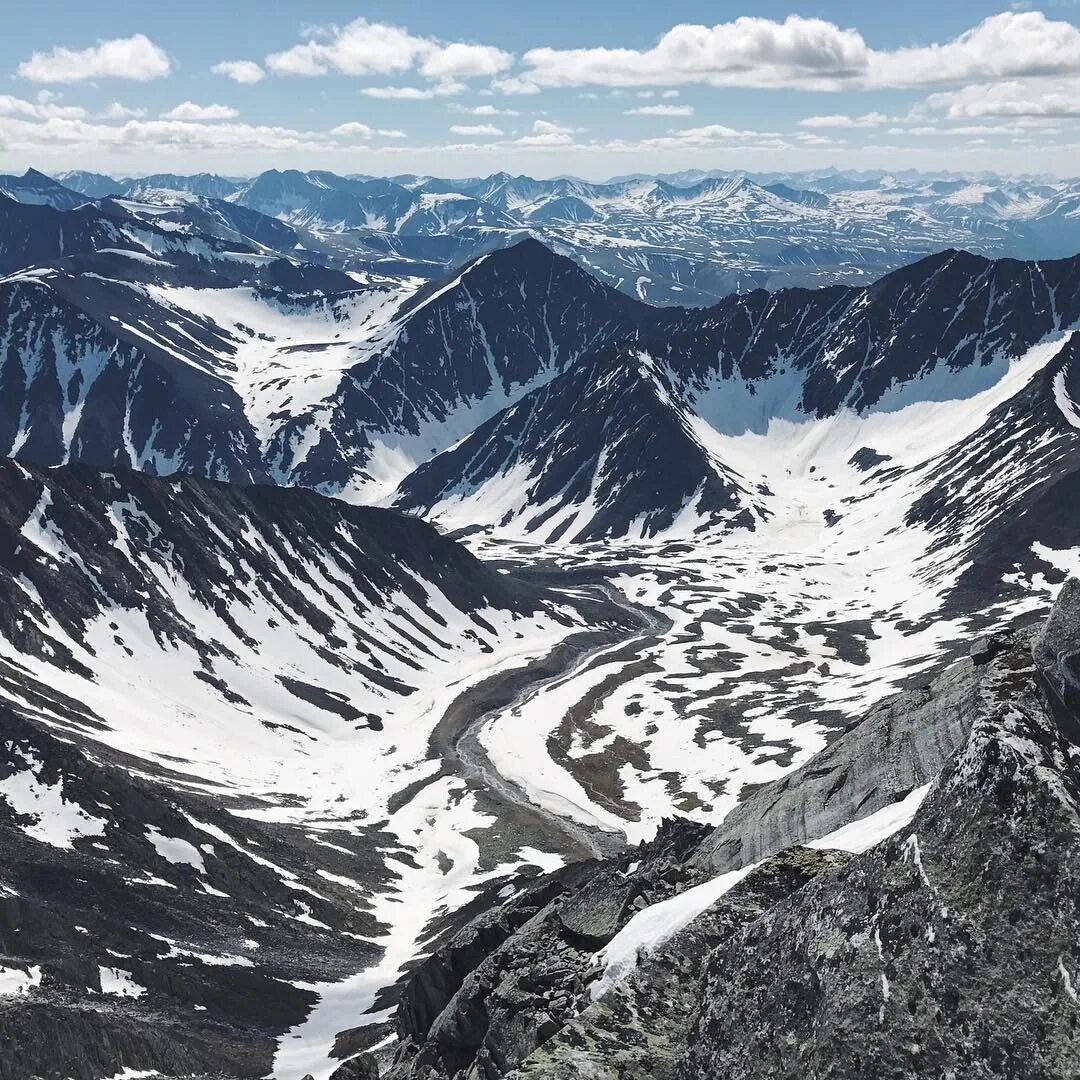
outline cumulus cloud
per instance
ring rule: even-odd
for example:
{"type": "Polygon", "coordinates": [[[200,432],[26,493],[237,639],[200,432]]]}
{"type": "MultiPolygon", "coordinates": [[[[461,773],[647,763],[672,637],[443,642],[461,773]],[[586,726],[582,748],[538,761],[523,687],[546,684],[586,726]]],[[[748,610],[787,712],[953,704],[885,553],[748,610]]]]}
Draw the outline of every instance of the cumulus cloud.
{"type": "Polygon", "coordinates": [[[229,106],[218,104],[213,104],[202,106],[188,100],[161,114],[161,118],[165,120],[200,121],[208,121],[225,120],[235,118],[238,114],[237,110],[229,106]]]}
{"type": "Polygon", "coordinates": [[[446,81],[427,87],[405,86],[388,86],[366,87],[361,89],[360,93],[366,96],[378,99],[395,100],[429,100],[434,98],[455,96],[466,92],[468,88],[465,84],[454,81],[446,81]]]}
{"type": "Polygon", "coordinates": [[[374,135],[374,129],[368,125],[357,121],[353,121],[338,125],[331,130],[331,134],[338,136],[369,139],[374,135]]]}
{"type": "Polygon", "coordinates": [[[956,90],[930,95],[923,104],[923,110],[940,111],[953,118],[1006,117],[1067,117],[1080,116],[1080,78],[1063,79],[1034,78],[1019,80],[1010,80],[993,84],[987,83],[972,84],[956,90]]]}
{"type": "Polygon", "coordinates": [[[172,66],[168,54],[142,33],[131,37],[102,40],[95,45],[81,50],[58,45],[48,52],[36,52],[18,66],[17,75],[30,81],[48,83],[67,83],[100,78],[120,78],[138,81],[147,81],[168,76],[172,66]]]}
{"type": "Polygon", "coordinates": [[[148,111],[144,108],[140,107],[128,107],[116,101],[112,101],[100,114],[101,118],[105,119],[120,120],[134,118],[144,117],[148,111]]]}
{"type": "Polygon", "coordinates": [[[0,141],[10,150],[32,153],[62,148],[66,156],[86,150],[103,151],[116,150],[127,152],[136,149],[153,152],[184,151],[212,151],[233,152],[239,149],[257,151],[320,150],[333,146],[328,136],[281,127],[224,122],[208,123],[174,120],[129,120],[122,124],[108,124],[54,117],[44,121],[0,117],[0,141]]]}
{"type": "Polygon", "coordinates": [[[462,78],[480,76],[494,76],[508,69],[514,60],[512,54],[491,46],[455,43],[435,48],[427,54],[420,67],[421,75],[433,78],[462,78]]]}
{"type": "Polygon", "coordinates": [[[693,115],[695,109],[689,105],[671,105],[657,104],[625,110],[624,115],[662,116],[671,117],[684,117],[693,115]]]}
{"type": "Polygon", "coordinates": [[[754,132],[741,131],[725,125],[712,124],[695,128],[678,130],[671,133],[672,137],[683,143],[708,143],[738,137],[753,136],[754,132]]]}
{"type": "Polygon", "coordinates": [[[878,112],[870,112],[857,116],[834,114],[812,116],[798,121],[799,126],[809,128],[870,128],[877,127],[889,120],[888,115],[878,112]]]}
{"type": "Polygon", "coordinates": [[[628,86],[703,83],[716,86],[789,87],[829,90],[848,88],[901,87],[1080,71],[1080,31],[1069,22],[1048,20],[1041,12],[1006,12],[990,17],[948,42],[891,50],[873,50],[856,29],[843,29],[827,20],[790,15],[782,22],[750,15],[712,26],[682,24],[666,32],[650,50],[602,47],[578,49],[537,48],[524,53],[525,72],[515,77],[536,86],[628,86]]]}
{"type": "Polygon", "coordinates": [[[248,60],[221,61],[211,68],[211,73],[225,76],[240,84],[249,85],[257,83],[265,78],[265,71],[258,63],[248,60]]]}
{"type": "Polygon", "coordinates": [[[19,116],[27,118],[40,119],[60,118],[76,120],[86,117],[86,110],[78,106],[65,106],[57,103],[57,96],[46,92],[37,96],[37,101],[30,101],[10,95],[0,94],[0,116],[19,116]]]}
{"type": "Polygon", "coordinates": [[[377,135],[385,138],[400,139],[407,138],[407,134],[403,131],[398,129],[377,129],[358,121],[351,121],[339,125],[331,129],[330,135],[350,138],[369,139],[377,135]]]}
{"type": "Polygon", "coordinates": [[[536,48],[525,53],[526,79],[543,86],[578,85],[628,86],[693,82],[720,84],[775,85],[787,81],[820,78],[824,72],[851,74],[866,64],[867,47],[857,31],[843,30],[823,20],[790,16],[782,23],[758,17],[745,17],[711,27],[681,24],[666,32],[651,50],[603,47],[578,49],[536,48]]]}
{"type": "Polygon", "coordinates": [[[315,76],[336,72],[351,76],[392,75],[416,68],[425,77],[442,80],[495,75],[509,69],[514,55],[492,46],[457,42],[444,43],[432,38],[414,35],[402,27],[367,20],[361,17],[342,27],[334,26],[316,29],[307,41],[266,57],[266,66],[278,75],[315,76]]]}
{"type": "Polygon", "coordinates": [[[499,136],[503,135],[503,130],[491,124],[478,124],[476,125],[452,125],[449,130],[454,134],[465,136],[499,136]]]}
{"type": "Polygon", "coordinates": [[[42,120],[0,111],[0,147],[27,157],[56,156],[60,162],[69,163],[76,155],[119,155],[128,160],[133,152],[160,158],[165,155],[212,154],[233,155],[239,151],[252,154],[301,153],[307,155],[355,152],[362,147],[368,154],[402,149],[372,140],[383,139],[395,141],[406,138],[405,132],[395,129],[375,129],[358,122],[340,125],[332,131],[307,131],[280,126],[247,124],[235,121],[146,120],[134,119],[112,124],[82,119],[53,116],[42,120]]]}
{"type": "Polygon", "coordinates": [[[818,147],[836,147],[844,145],[844,140],[837,139],[810,132],[803,132],[795,135],[795,139],[803,146],[818,147]]]}
{"type": "Polygon", "coordinates": [[[541,87],[529,78],[521,76],[510,76],[510,77],[492,80],[491,87],[493,91],[509,95],[535,95],[541,93],[541,87]]]}
{"type": "Polygon", "coordinates": [[[499,108],[490,104],[468,107],[453,102],[449,107],[451,111],[463,114],[480,117],[510,116],[515,117],[520,115],[519,110],[499,108]]]}
{"type": "Polygon", "coordinates": [[[525,147],[567,147],[573,145],[575,141],[573,136],[585,130],[584,128],[574,128],[543,119],[538,119],[533,122],[532,134],[519,137],[514,141],[513,145],[525,147]]]}

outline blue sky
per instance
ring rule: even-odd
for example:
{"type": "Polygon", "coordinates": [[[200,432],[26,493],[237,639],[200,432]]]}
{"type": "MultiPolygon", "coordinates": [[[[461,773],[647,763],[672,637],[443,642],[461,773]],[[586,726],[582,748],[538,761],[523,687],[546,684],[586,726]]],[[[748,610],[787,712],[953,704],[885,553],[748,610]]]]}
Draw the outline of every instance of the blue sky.
{"type": "Polygon", "coordinates": [[[543,5],[502,2],[329,3],[96,0],[40,0],[7,20],[0,50],[0,169],[92,168],[119,174],[174,170],[246,174],[276,166],[391,175],[410,171],[464,176],[506,169],[542,176],[569,173],[595,178],[635,171],[661,172],[681,169],[918,168],[1080,174],[1080,0],[1048,0],[1043,5],[938,2],[781,4],[552,0],[543,5]]]}

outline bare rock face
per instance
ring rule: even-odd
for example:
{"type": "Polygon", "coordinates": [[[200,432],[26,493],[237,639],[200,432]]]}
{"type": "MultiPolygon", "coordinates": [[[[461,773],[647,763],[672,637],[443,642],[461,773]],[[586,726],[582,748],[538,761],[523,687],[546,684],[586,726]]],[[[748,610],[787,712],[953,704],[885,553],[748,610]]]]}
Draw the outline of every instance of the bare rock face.
{"type": "Polygon", "coordinates": [[[399,1049],[387,1075],[395,1080],[421,1080],[462,1076],[491,1080],[508,1075],[591,1003],[589,986],[601,972],[594,955],[638,910],[672,896],[696,879],[686,863],[707,830],[686,820],[666,821],[653,842],[609,860],[578,863],[541,878],[464,928],[416,970],[404,991],[398,1015],[399,1049]]]}
{"type": "Polygon", "coordinates": [[[379,1080],[379,1068],[375,1058],[371,1053],[363,1052],[342,1063],[331,1075],[330,1080],[379,1080]]]}
{"type": "Polygon", "coordinates": [[[1033,641],[1032,655],[1039,672],[1040,682],[1047,693],[1048,703],[1060,723],[1066,726],[1072,725],[1071,736],[1075,741],[1080,740],[1080,726],[1076,725],[1075,717],[1080,714],[1080,580],[1071,577],[1063,585],[1050,616],[1033,641]]]}
{"type": "MultiPolygon", "coordinates": [[[[701,1006],[691,1026],[678,1080],[711,1080],[717,1076],[795,1077],[1074,1077],[1080,1054],[1080,1015],[1074,983],[1080,972],[1080,814],[1080,750],[1041,704],[1035,669],[1020,643],[1006,653],[983,691],[982,706],[966,744],[943,771],[911,824],[834,874],[824,875],[716,949],[708,961],[701,1006]]],[[[1063,625],[1068,607],[1058,610],[1051,624],[1063,625]]]]}
{"type": "Polygon", "coordinates": [[[512,1075],[523,1080],[660,1080],[671,1078],[682,1057],[690,1025],[700,1002],[702,970],[711,951],[821,874],[845,863],[847,854],[795,847],[764,863],[703,914],[642,960],[631,974],[540,1046],[512,1075]]]}
{"type": "Polygon", "coordinates": [[[895,802],[934,778],[948,758],[964,743],[980,707],[982,686],[992,668],[989,662],[1003,643],[984,642],[974,657],[953,664],[928,685],[880,704],[802,767],[760,789],[736,807],[702,845],[695,858],[714,873],[723,873],[774,854],[789,846],[815,839],[895,802]]]}

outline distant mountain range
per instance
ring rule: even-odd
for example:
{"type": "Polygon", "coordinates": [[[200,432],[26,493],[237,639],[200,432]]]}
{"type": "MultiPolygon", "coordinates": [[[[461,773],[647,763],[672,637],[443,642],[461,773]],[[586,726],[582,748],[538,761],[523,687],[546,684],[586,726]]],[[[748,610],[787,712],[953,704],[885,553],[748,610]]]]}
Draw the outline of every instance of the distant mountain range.
{"type": "Polygon", "coordinates": [[[385,178],[337,175],[326,171],[269,170],[253,178],[166,174],[120,179],[82,171],[65,172],[52,179],[31,169],[22,177],[0,177],[0,190],[21,202],[47,203],[65,211],[88,199],[123,205],[127,212],[168,225],[242,236],[281,253],[302,252],[304,259],[347,270],[439,277],[478,256],[532,234],[615,288],[657,305],[704,305],[731,293],[754,289],[866,282],[936,250],[959,247],[991,257],[1060,258],[1080,251],[1080,181],[835,172],[754,175],[690,171],[661,178],[634,176],[597,184],[566,177],[544,180],[506,174],[460,179],[407,175],[385,178]]]}

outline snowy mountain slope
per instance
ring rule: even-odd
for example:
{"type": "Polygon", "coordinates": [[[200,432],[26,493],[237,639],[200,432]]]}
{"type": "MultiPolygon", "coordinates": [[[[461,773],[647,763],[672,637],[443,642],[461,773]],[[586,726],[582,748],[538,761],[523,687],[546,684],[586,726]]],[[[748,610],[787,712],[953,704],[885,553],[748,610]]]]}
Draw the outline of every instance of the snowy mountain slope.
{"type": "Polygon", "coordinates": [[[34,169],[28,169],[22,176],[0,175],[0,194],[27,205],[47,205],[59,210],[71,210],[83,205],[89,200],[81,190],[72,189],[34,169]]]}
{"type": "Polygon", "coordinates": [[[5,1067],[91,1079],[130,1068],[266,1076],[279,1038],[311,1009],[317,982],[380,969],[387,983],[422,944],[425,923],[442,909],[464,903],[466,887],[550,857],[528,847],[535,830],[502,837],[471,783],[429,758],[429,740],[444,708],[495,671],[545,655],[583,624],[580,602],[495,573],[429,526],[389,511],[352,507],[305,492],[63,467],[43,472],[0,461],[0,709],[6,737],[0,751],[0,848],[3,852],[0,958],[5,970],[36,971],[34,994],[15,1003],[0,994],[5,1030],[34,1051],[5,1067]]]}
{"type": "Polygon", "coordinates": [[[289,256],[304,246],[297,231],[284,222],[223,199],[204,197],[162,189],[141,189],[131,198],[102,199],[99,204],[105,212],[121,212],[141,219],[159,228],[211,236],[222,240],[254,246],[256,250],[289,256]]]}
{"type": "Polygon", "coordinates": [[[48,208],[5,203],[12,261],[36,263],[0,281],[0,322],[4,327],[5,357],[0,373],[4,394],[0,450],[33,464],[50,465],[78,459],[103,469],[120,464],[161,473],[185,471],[236,481],[273,479],[372,502],[386,493],[417,464],[470,432],[474,426],[605,342],[623,336],[651,314],[532,240],[497,253],[418,293],[420,281],[338,271],[254,250],[245,236],[200,233],[186,218],[180,228],[173,212],[195,204],[168,198],[149,208],[108,201],[65,215],[48,208]]]}
{"type": "MultiPolygon", "coordinates": [[[[39,709],[56,726],[75,731],[191,779],[184,785],[276,806],[277,796],[296,774],[293,758],[326,753],[324,782],[297,803],[296,818],[334,818],[339,794],[372,813],[387,796],[372,775],[358,776],[341,756],[343,740],[365,759],[379,743],[393,741],[388,770],[417,768],[423,757],[408,741],[427,736],[407,729],[421,703],[446,690],[435,672],[448,662],[459,676],[472,664],[483,669],[494,649],[513,646],[514,630],[565,632],[540,594],[492,572],[427,525],[388,511],[352,507],[308,493],[263,487],[237,488],[192,478],[159,479],[138,473],[97,474],[76,466],[40,473],[4,461],[4,526],[9,533],[3,647],[9,680],[17,675],[72,698],[103,721],[95,724],[39,709]],[[171,755],[180,741],[186,748],[182,765],[171,755]]],[[[9,700],[30,707],[9,684],[9,700]]]]}
{"type": "MultiPolygon", "coordinates": [[[[893,414],[907,405],[972,398],[1003,380],[1011,361],[1080,320],[1080,260],[1027,264],[948,252],[896,272],[863,289],[793,290],[728,298],[707,312],[658,313],[638,337],[534,392],[404,481],[395,500],[403,508],[427,514],[453,528],[480,524],[519,538],[588,540],[626,535],[643,539],[668,529],[686,530],[715,521],[751,528],[789,506],[776,489],[792,487],[786,478],[755,476],[755,463],[729,460],[726,439],[750,434],[767,435],[762,448],[787,448],[783,427],[821,419],[820,431],[846,431],[872,413],[893,414]],[[626,410],[627,387],[649,395],[626,410]],[[717,478],[721,478],[726,494],[717,497],[717,478]]],[[[1032,414],[1049,409],[1044,397],[1027,405],[1032,414]]],[[[972,508],[952,499],[950,509],[959,517],[972,508]]],[[[841,487],[830,515],[840,514],[841,487]]]]}
{"type": "Polygon", "coordinates": [[[0,322],[4,327],[5,353],[1,373],[0,441],[5,452],[32,463],[51,465],[77,460],[105,469],[116,464],[160,473],[188,471],[219,478],[250,479],[267,478],[257,427],[276,402],[288,402],[313,371],[296,363],[291,351],[309,348],[320,355],[314,376],[324,376],[348,351],[342,340],[350,329],[358,335],[404,292],[400,283],[364,285],[318,268],[313,276],[286,264],[227,260],[225,279],[203,263],[193,270],[131,248],[70,259],[53,269],[32,269],[0,279],[0,322]]]}
{"type": "Polygon", "coordinates": [[[715,462],[700,442],[672,393],[667,377],[643,350],[627,360],[623,346],[612,346],[593,355],[474,430],[468,437],[419,468],[402,483],[394,503],[400,508],[432,517],[448,528],[467,528],[486,523],[496,526],[500,536],[534,537],[539,540],[580,542],[627,534],[648,536],[674,527],[682,507],[693,500],[696,512],[714,522],[732,519],[748,496],[736,478],[715,462]]]}
{"type": "Polygon", "coordinates": [[[763,1075],[778,1080],[804,1076],[863,1077],[869,1060],[878,1075],[1072,1076],[1076,1054],[1075,943],[1078,926],[1074,877],[1077,830],[1077,661],[1080,644],[1080,581],[1069,580],[1040,632],[991,636],[919,688],[861,716],[803,769],[761,786],[715,831],[684,820],[665,820],[653,838],[609,858],[540,877],[515,896],[486,895],[470,908],[471,921],[414,971],[397,1012],[398,1044],[381,1048],[379,1066],[389,1080],[426,1080],[474,1071],[491,1078],[645,1080],[763,1075]]]}
{"type": "Polygon", "coordinates": [[[373,501],[386,495],[419,463],[449,447],[508,404],[567,369],[588,353],[631,332],[651,311],[608,289],[534,240],[483,257],[450,280],[428,286],[403,304],[377,350],[355,367],[318,409],[287,419],[269,444],[268,457],[276,476],[355,500],[373,501]]]}
{"type": "Polygon", "coordinates": [[[239,204],[316,232],[337,232],[359,228],[405,235],[428,235],[455,231],[463,227],[515,229],[520,223],[491,205],[460,192],[440,192],[409,190],[387,180],[366,178],[348,179],[331,173],[270,170],[228,196],[239,204]]]}
{"type": "Polygon", "coordinates": [[[606,576],[634,601],[655,611],[666,628],[634,649],[610,649],[586,669],[488,722],[480,737],[494,765],[543,806],[644,839],[672,812],[718,823],[746,793],[804,762],[858,714],[897,690],[917,687],[947,656],[966,651],[978,635],[1027,620],[1045,608],[1065,573],[1080,566],[1080,503],[1076,498],[1080,436],[1061,400],[1074,380],[1075,337],[1056,336],[1029,349],[994,385],[966,399],[914,402],[896,410],[772,422],[766,431],[727,435],[697,425],[698,445],[706,447],[745,491],[753,492],[754,528],[718,533],[693,514],[655,538],[553,544],[515,541],[513,524],[467,535],[475,551],[515,566],[549,567],[548,574],[589,572],[606,576]]]}
{"type": "MultiPolygon", "coordinates": [[[[480,737],[494,764],[542,805],[643,838],[671,812],[719,822],[745,792],[805,761],[855,715],[894,691],[915,686],[946,657],[986,631],[1024,621],[1044,607],[1065,572],[1078,566],[1077,474],[1080,464],[1074,331],[1052,331],[1010,360],[1007,351],[1056,321],[1026,275],[1015,277],[1034,306],[1003,308],[987,325],[987,340],[999,341],[992,363],[951,371],[926,362],[923,378],[893,387],[872,407],[817,416],[798,411],[803,384],[784,376],[773,382],[729,381],[725,413],[722,385],[699,413],[682,403],[681,461],[703,448],[717,473],[728,477],[753,526],[720,530],[683,498],[677,483],[660,491],[676,523],[651,538],[638,518],[630,535],[574,544],[550,542],[547,522],[596,514],[592,501],[569,499],[522,542],[541,505],[521,507],[521,494],[542,483],[547,462],[532,478],[521,460],[460,502],[457,488],[430,508],[448,527],[480,522],[487,527],[461,530],[477,551],[516,566],[550,565],[550,573],[580,573],[583,565],[617,583],[628,597],[655,610],[670,627],[636,649],[611,650],[573,677],[489,722],[480,737]]],[[[468,441],[449,453],[468,460],[471,478],[510,447],[545,448],[565,435],[561,427],[534,429],[529,420],[546,415],[537,394],[491,422],[483,444],[468,441]],[[514,418],[515,434],[500,438],[499,428],[514,418]]],[[[851,378],[846,392],[867,397],[878,383],[851,378]]],[[[643,446],[659,427],[654,416],[632,433],[643,446]]],[[[621,487],[597,485],[599,497],[620,506],[621,487]]],[[[572,460],[596,463],[598,455],[575,444],[572,460]]],[[[960,355],[946,333],[940,357],[960,355]]],[[[437,476],[440,457],[414,477],[437,476]]],[[[640,476],[625,473],[621,480],[631,492],[640,476]]]]}

